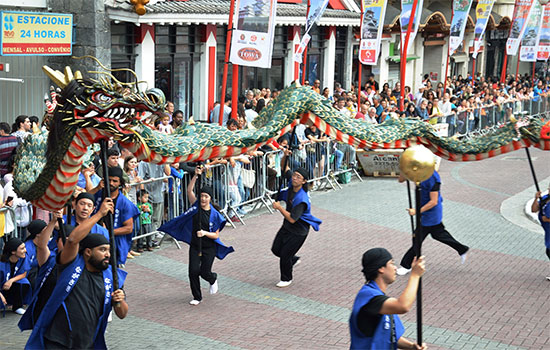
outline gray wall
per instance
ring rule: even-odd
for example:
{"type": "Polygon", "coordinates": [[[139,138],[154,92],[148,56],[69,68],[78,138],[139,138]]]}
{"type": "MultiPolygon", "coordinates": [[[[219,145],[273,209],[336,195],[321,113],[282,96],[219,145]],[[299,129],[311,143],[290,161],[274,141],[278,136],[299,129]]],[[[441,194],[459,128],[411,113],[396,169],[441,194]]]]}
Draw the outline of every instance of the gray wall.
{"type": "Polygon", "coordinates": [[[46,58],[38,56],[0,56],[0,63],[9,64],[9,73],[4,71],[0,72],[0,78],[13,78],[24,79],[24,83],[0,81],[0,121],[7,122],[11,125],[17,116],[22,114],[29,115],[35,115],[42,119],[45,110],[44,99],[44,94],[49,91],[49,80],[46,75],[42,72],[41,66],[46,64],[46,58]]]}

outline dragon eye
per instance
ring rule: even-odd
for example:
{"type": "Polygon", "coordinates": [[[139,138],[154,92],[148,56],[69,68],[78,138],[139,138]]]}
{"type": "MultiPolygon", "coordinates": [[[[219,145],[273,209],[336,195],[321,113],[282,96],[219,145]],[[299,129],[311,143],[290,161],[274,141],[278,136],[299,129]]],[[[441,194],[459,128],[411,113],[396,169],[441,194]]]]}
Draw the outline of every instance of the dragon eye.
{"type": "Polygon", "coordinates": [[[113,97],[110,96],[100,92],[97,93],[93,95],[93,100],[96,102],[104,103],[108,103],[113,100],[113,97]]]}

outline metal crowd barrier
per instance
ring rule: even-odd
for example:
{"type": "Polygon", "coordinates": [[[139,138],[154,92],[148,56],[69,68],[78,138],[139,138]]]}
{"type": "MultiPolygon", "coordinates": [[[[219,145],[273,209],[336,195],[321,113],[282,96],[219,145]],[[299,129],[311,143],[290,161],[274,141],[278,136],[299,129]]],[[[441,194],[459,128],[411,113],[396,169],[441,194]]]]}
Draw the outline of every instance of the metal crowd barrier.
{"type": "Polygon", "coordinates": [[[356,149],[349,145],[337,142],[333,142],[331,148],[331,156],[329,159],[329,167],[331,176],[329,178],[331,182],[332,187],[334,188],[334,183],[338,188],[342,188],[341,184],[335,179],[339,176],[346,173],[351,173],[351,176],[355,175],[361,182],[363,181],[358,172],[357,173],[357,168],[356,149]]]}
{"type": "Polygon", "coordinates": [[[438,123],[447,123],[449,126],[448,136],[466,136],[471,133],[479,133],[491,128],[508,122],[512,116],[522,115],[541,116],[547,120],[550,116],[550,97],[544,97],[540,96],[538,101],[528,100],[521,100],[507,101],[501,104],[496,104],[489,106],[484,106],[454,113],[438,118],[438,123]]]}

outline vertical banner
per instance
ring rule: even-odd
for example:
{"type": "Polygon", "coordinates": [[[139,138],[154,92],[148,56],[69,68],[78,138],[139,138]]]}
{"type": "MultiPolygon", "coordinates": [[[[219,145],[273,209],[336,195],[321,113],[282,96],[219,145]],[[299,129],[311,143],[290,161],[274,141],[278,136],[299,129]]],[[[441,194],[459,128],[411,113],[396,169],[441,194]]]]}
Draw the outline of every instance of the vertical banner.
{"type": "Polygon", "coordinates": [[[550,4],[546,4],[543,9],[542,20],[541,28],[539,32],[539,43],[537,55],[537,59],[547,61],[550,56],[550,4]]]}
{"type": "Polygon", "coordinates": [[[236,6],[238,19],[232,35],[230,58],[230,63],[247,66],[266,68],[271,68],[275,24],[276,8],[276,0],[237,0],[236,6]]]}
{"type": "Polygon", "coordinates": [[[294,61],[302,63],[302,57],[306,47],[309,42],[311,38],[309,32],[314,23],[318,23],[327,6],[328,6],[329,0],[310,0],[310,9],[309,14],[306,20],[306,25],[304,34],[301,41],[298,49],[294,55],[294,61]]]}
{"type": "MultiPolygon", "coordinates": [[[[405,44],[406,36],[412,9],[415,0],[401,0],[402,9],[400,17],[401,35],[401,43],[402,47],[405,44]]],[[[407,46],[403,52],[407,53],[414,42],[415,37],[419,27],[423,5],[423,0],[417,0],[417,6],[416,6],[412,29],[407,46]]]]}
{"type": "Polygon", "coordinates": [[[475,60],[479,52],[482,44],[483,36],[485,32],[489,17],[493,7],[495,0],[480,0],[476,7],[476,23],[475,27],[474,50],[472,55],[475,60]]]}
{"type": "Polygon", "coordinates": [[[386,7],[386,0],[363,0],[363,13],[361,26],[362,30],[360,44],[359,55],[359,59],[362,64],[371,65],[376,65],[379,53],[380,43],[385,15],[386,7]]]}
{"type": "Polygon", "coordinates": [[[540,29],[542,16],[542,7],[539,2],[540,1],[535,1],[532,6],[526,24],[523,37],[521,41],[520,56],[519,55],[520,61],[532,62],[536,62],[537,58],[537,53],[538,49],[540,29]]]}
{"type": "Polygon", "coordinates": [[[516,0],[513,15],[513,20],[511,29],[509,37],[506,44],[506,54],[514,56],[517,55],[518,50],[520,42],[524,32],[527,20],[528,15],[531,7],[534,1],[538,2],[538,0],[516,0]]]}
{"type": "Polygon", "coordinates": [[[453,12],[451,26],[450,30],[449,47],[449,55],[453,55],[457,49],[463,41],[464,34],[465,28],[468,20],[468,16],[473,0],[453,0],[453,12]]]}

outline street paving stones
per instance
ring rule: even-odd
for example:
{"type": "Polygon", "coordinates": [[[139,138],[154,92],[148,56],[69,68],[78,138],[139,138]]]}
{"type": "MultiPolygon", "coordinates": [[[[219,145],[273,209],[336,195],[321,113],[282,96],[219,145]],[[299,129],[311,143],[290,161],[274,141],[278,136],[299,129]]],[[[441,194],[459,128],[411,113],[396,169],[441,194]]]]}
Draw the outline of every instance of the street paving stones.
{"type": "MultiPolygon", "coordinates": [[[[114,319],[108,328],[106,336],[108,347],[115,349],[349,349],[348,317],[355,295],[364,281],[361,271],[361,255],[368,248],[383,246],[390,250],[397,263],[411,244],[410,221],[405,210],[408,202],[406,186],[391,178],[367,178],[363,183],[353,182],[336,191],[312,193],[312,212],[324,221],[319,232],[311,231],[300,253],[303,263],[295,268],[293,285],[283,289],[274,286],[279,279],[278,260],[270,252],[272,240],[282,221],[281,215],[264,213],[247,217],[245,226],[237,225],[237,229],[225,228],[221,234],[222,240],[236,249],[223,261],[216,260],[213,270],[219,275],[219,292],[215,295],[208,294],[208,284],[203,281],[203,302],[197,306],[189,306],[191,297],[187,275],[188,263],[187,245],[180,250],[168,241],[160,250],[142,255],[127,264],[129,275],[125,288],[130,306],[129,316],[124,320],[114,319]]],[[[427,261],[427,271],[423,278],[423,337],[431,349],[550,349],[550,282],[544,279],[550,274],[550,264],[544,253],[544,240],[540,231],[527,228],[529,220],[523,215],[524,197],[535,192],[525,153],[519,151],[480,162],[464,163],[441,162],[444,224],[454,237],[471,248],[465,265],[454,250],[430,238],[426,239],[422,249],[427,261]]],[[[6,318],[0,319],[0,349],[21,349],[30,332],[20,333],[16,327],[18,315],[7,313],[6,318]]],[[[531,151],[541,188],[547,188],[550,175],[550,154],[537,150],[531,151]]],[[[402,317],[410,339],[416,338],[416,307],[402,317]]],[[[404,275],[388,288],[388,295],[398,297],[409,278],[404,275]]]]}

